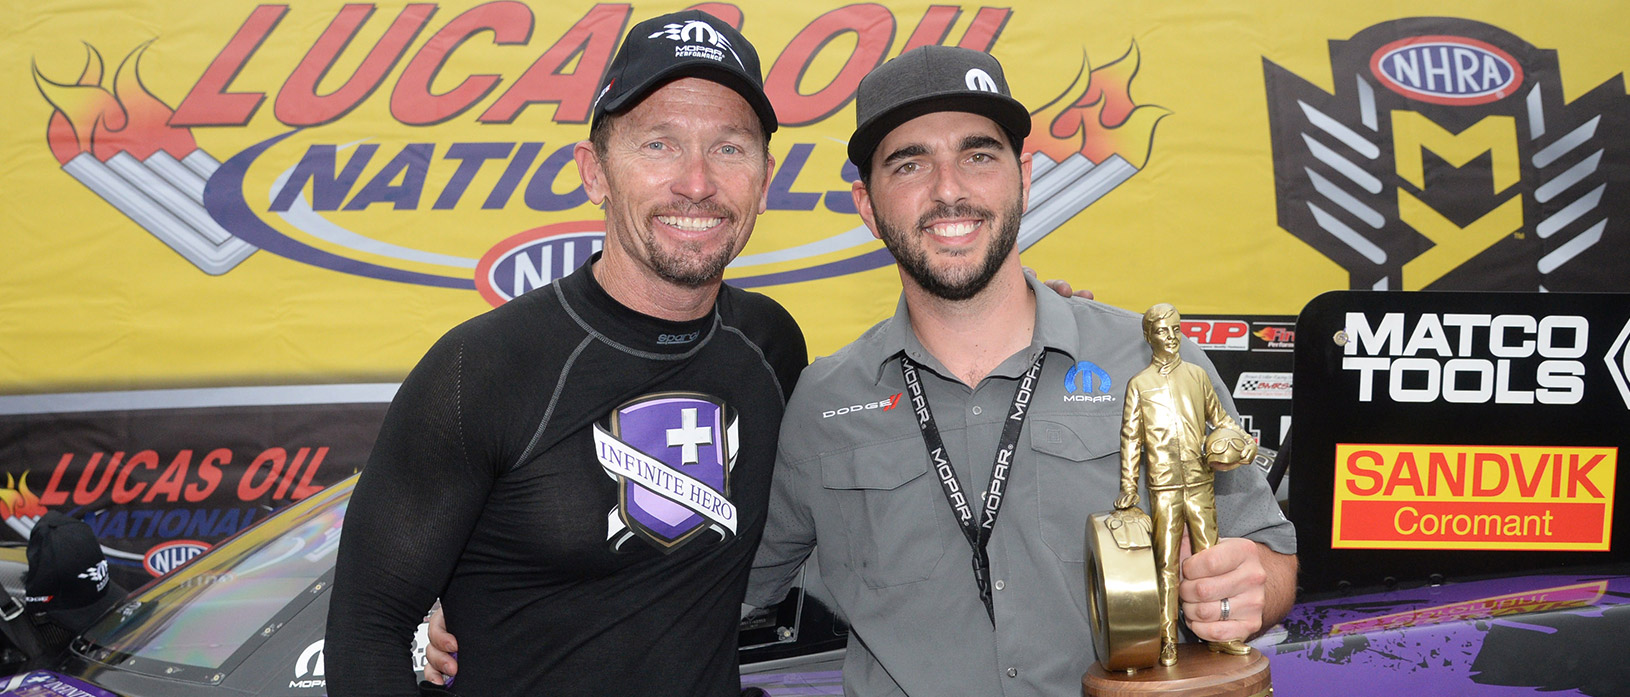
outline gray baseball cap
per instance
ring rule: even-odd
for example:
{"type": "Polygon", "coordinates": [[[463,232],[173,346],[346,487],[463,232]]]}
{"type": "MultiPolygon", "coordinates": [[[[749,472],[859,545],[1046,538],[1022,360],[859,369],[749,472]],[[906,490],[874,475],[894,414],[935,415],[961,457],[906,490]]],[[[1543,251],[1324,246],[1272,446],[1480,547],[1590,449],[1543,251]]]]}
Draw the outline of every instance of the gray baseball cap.
{"type": "Polygon", "coordinates": [[[987,53],[953,46],[927,45],[906,52],[869,73],[858,86],[856,101],[857,127],[848,144],[849,159],[864,172],[869,168],[874,151],[888,133],[903,123],[925,114],[943,111],[961,111],[986,116],[1003,128],[1017,145],[1030,133],[1031,121],[1027,109],[1012,96],[1000,63],[987,53]]]}

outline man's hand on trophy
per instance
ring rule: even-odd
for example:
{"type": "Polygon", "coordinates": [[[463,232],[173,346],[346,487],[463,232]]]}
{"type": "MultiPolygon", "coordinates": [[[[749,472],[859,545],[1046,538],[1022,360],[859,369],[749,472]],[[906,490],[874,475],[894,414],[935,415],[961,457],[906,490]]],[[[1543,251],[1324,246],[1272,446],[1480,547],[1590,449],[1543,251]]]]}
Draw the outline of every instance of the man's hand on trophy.
{"type": "Polygon", "coordinates": [[[1181,547],[1182,580],[1178,588],[1182,611],[1189,626],[1199,638],[1209,641],[1245,640],[1257,633],[1263,626],[1263,610],[1266,600],[1266,572],[1260,558],[1260,547],[1250,540],[1242,538],[1223,538],[1212,548],[1190,555],[1189,538],[1185,535],[1181,547]]]}
{"type": "Polygon", "coordinates": [[[1136,507],[1139,502],[1139,495],[1134,491],[1132,492],[1124,492],[1119,495],[1114,504],[1114,509],[1126,509],[1136,507]]]}

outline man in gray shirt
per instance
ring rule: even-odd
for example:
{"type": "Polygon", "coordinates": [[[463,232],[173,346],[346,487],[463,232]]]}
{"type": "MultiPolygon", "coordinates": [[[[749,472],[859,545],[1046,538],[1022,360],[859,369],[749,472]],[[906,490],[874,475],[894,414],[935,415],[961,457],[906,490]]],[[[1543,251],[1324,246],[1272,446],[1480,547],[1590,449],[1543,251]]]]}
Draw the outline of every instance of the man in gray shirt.
{"type": "MultiPolygon", "coordinates": [[[[805,371],[784,417],[768,521],[745,600],[760,607],[780,600],[810,552],[819,555],[822,578],[854,632],[843,670],[846,695],[1078,695],[1081,677],[1094,659],[1086,608],[1084,534],[1087,514],[1110,508],[1118,491],[1123,384],[1151,360],[1138,315],[1096,303],[1059,297],[1023,274],[1014,244],[1029,187],[1030,157],[1019,152],[1030,125],[1028,111],[1010,96],[999,63],[984,53],[932,45],[906,53],[868,75],[856,94],[858,127],[848,146],[863,176],[852,188],[860,215],[898,260],[904,292],[895,315],[805,371]]],[[[1185,560],[1182,610],[1195,634],[1207,640],[1242,640],[1283,618],[1294,598],[1295,539],[1259,472],[1244,467],[1215,477],[1221,544],[1185,560]],[[1223,598],[1230,601],[1229,619],[1220,619],[1223,598]]],[[[1184,341],[1181,357],[1205,369],[1230,412],[1227,391],[1201,350],[1184,341]]]]}

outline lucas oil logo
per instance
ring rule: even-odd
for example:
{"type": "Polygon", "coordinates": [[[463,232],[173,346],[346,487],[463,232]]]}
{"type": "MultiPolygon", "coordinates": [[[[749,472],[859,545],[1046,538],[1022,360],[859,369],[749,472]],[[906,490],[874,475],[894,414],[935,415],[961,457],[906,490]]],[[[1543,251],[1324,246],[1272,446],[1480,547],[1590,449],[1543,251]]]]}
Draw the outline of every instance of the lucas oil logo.
{"type": "Polygon", "coordinates": [[[1351,289],[1412,290],[1630,291],[1630,274],[1623,273],[1622,250],[1630,247],[1630,179],[1610,174],[1630,164],[1630,141],[1618,136],[1630,128],[1630,107],[1621,73],[1570,101],[1559,71],[1567,51],[1541,49],[1496,26],[1454,18],[1410,18],[1381,23],[1329,44],[1334,94],[1268,60],[1264,60],[1280,226],[1346,269],[1351,289]]]}
{"type": "MultiPolygon", "coordinates": [[[[630,3],[600,3],[573,17],[515,2],[489,2],[462,9],[422,2],[387,10],[362,2],[331,9],[296,3],[243,5],[239,22],[155,27],[158,39],[107,58],[90,46],[83,64],[42,59],[33,72],[40,96],[54,108],[42,130],[64,186],[87,189],[130,222],[115,234],[146,233],[208,275],[228,274],[255,253],[371,280],[477,292],[494,306],[572,271],[595,247],[603,218],[590,202],[573,162],[574,143],[584,137],[601,81],[636,10],[630,3]],[[154,93],[158,74],[183,76],[187,83],[154,93]]],[[[991,52],[1015,13],[1008,8],[945,5],[909,14],[876,4],[855,4],[810,12],[776,56],[765,56],[764,86],[790,136],[775,145],[779,168],[767,194],[768,210],[852,216],[852,165],[817,171],[820,150],[841,156],[842,144],[804,127],[848,128],[830,121],[849,103],[868,68],[925,39],[991,52]],[[806,70],[816,60],[842,59],[843,70],[818,77],[806,70]]],[[[1075,47],[1058,47],[1059,60],[1082,60],[1083,71],[1070,82],[1050,86],[1053,99],[1033,117],[1040,125],[1024,144],[1037,160],[1035,184],[1018,247],[1033,245],[1142,170],[1153,151],[1154,128],[1169,110],[1135,101],[1131,90],[1142,60],[1134,44],[1119,59],[1086,61],[1075,47]]],[[[739,257],[725,274],[739,288],[792,284],[883,268],[893,257],[846,221],[838,228],[755,238],[755,253],[739,257]]],[[[676,41],[676,51],[736,63],[741,58],[715,26],[688,21],[665,27],[650,41],[676,41]]],[[[729,3],[707,3],[722,23],[737,27],[757,21],[729,3]]]]}

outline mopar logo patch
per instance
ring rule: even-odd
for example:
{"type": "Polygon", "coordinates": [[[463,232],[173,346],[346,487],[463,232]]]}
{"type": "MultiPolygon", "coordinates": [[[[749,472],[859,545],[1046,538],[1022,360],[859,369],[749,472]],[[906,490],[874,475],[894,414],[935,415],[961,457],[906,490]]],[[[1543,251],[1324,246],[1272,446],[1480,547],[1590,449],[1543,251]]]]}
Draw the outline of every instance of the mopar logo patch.
{"type": "Polygon", "coordinates": [[[182,565],[199,555],[209,550],[210,546],[202,542],[190,540],[173,540],[156,545],[148,550],[143,559],[144,568],[155,577],[161,576],[182,565]]]}
{"type": "Polygon", "coordinates": [[[536,288],[541,287],[569,274],[588,261],[603,245],[603,223],[588,221],[550,225],[518,234],[498,243],[481,258],[476,269],[476,286],[485,299],[495,307],[536,288]]]}
{"type": "Polygon", "coordinates": [[[1454,36],[1419,36],[1388,43],[1375,52],[1371,64],[1372,73],[1388,88],[1411,99],[1443,105],[1473,105],[1491,102],[1512,94],[1522,82],[1522,70],[1509,54],[1485,42],[1454,36]]]}
{"type": "Polygon", "coordinates": [[[1068,368],[1064,378],[1065,402],[1113,402],[1115,398],[1109,391],[1112,385],[1112,379],[1108,372],[1090,361],[1082,361],[1068,368]]]}

